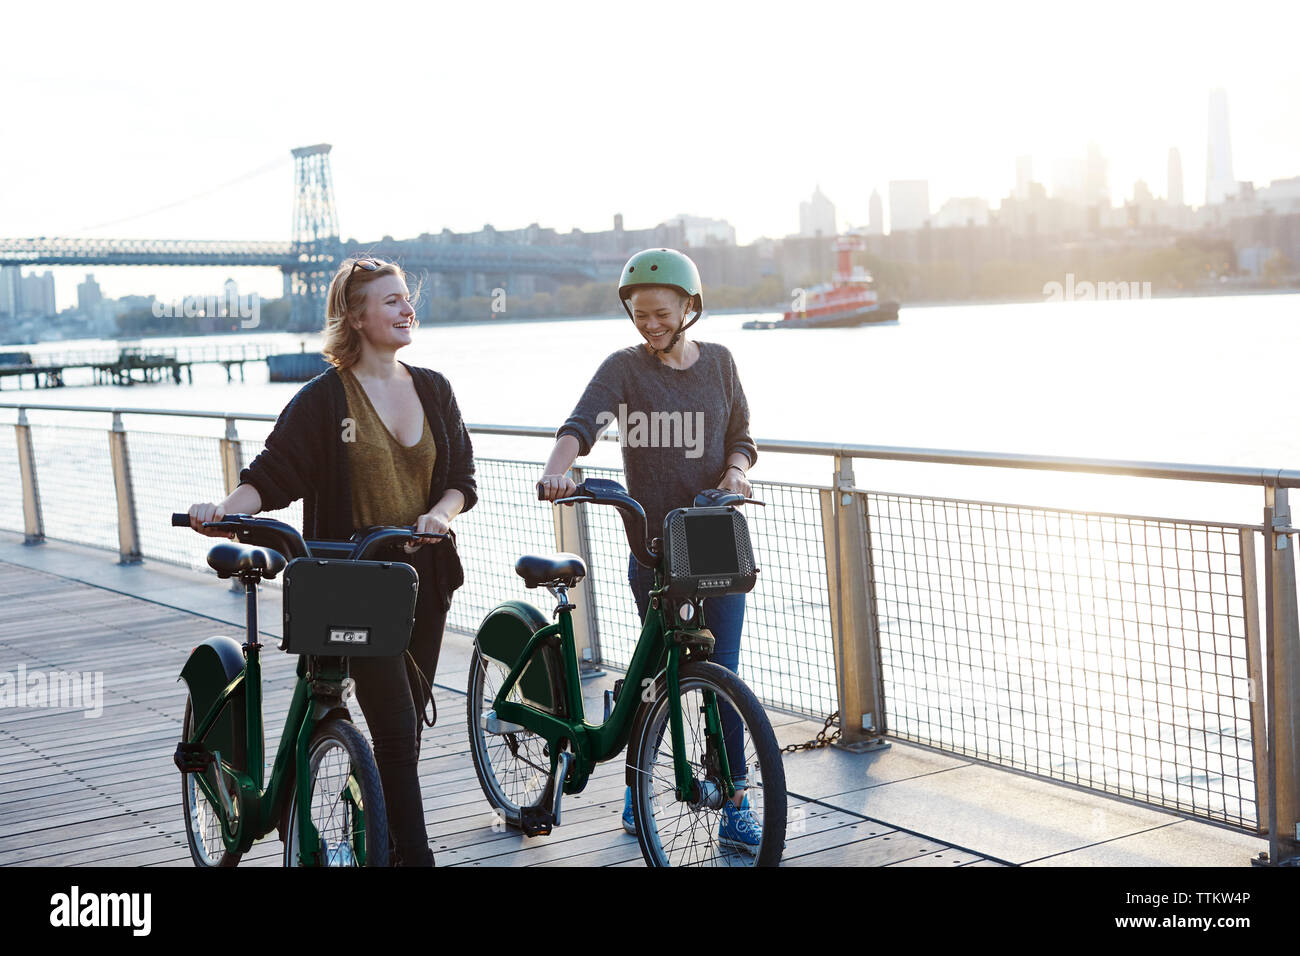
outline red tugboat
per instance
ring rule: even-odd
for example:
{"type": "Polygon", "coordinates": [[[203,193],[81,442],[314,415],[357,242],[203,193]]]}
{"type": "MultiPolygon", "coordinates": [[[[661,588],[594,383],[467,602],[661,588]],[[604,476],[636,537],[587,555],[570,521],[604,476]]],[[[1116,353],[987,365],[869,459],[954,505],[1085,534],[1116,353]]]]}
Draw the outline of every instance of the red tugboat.
{"type": "Polygon", "coordinates": [[[831,283],[824,283],[799,292],[792,310],[785,311],[782,320],[754,320],[743,324],[744,329],[850,327],[854,326],[898,321],[899,304],[895,302],[879,302],[869,273],[860,267],[852,267],[851,252],[865,248],[864,240],[856,236],[843,236],[836,239],[834,247],[837,259],[837,267],[831,283]]]}

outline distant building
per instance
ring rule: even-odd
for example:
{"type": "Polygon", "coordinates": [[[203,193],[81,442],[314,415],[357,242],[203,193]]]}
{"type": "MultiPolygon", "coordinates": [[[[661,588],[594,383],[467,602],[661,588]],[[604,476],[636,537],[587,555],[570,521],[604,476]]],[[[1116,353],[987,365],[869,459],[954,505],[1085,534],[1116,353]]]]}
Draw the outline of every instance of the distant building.
{"type": "Polygon", "coordinates": [[[1109,207],[1111,200],[1111,193],[1108,176],[1108,163],[1095,143],[1090,143],[1087,148],[1085,160],[1084,199],[1085,206],[1102,205],[1109,207]]]}
{"type": "Polygon", "coordinates": [[[1064,229],[1064,200],[1055,197],[1049,198],[1042,184],[1030,182],[1028,199],[1018,199],[1014,193],[1003,199],[997,215],[997,222],[1014,236],[1025,237],[1058,236],[1064,229]]]}
{"type": "Polygon", "coordinates": [[[807,237],[825,236],[830,237],[837,235],[835,206],[821,191],[818,185],[810,201],[800,203],[799,218],[800,224],[799,235],[807,237]]]}
{"type": "Polygon", "coordinates": [[[1236,182],[1233,175],[1227,98],[1225,89],[1219,88],[1210,91],[1207,128],[1206,205],[1214,205],[1220,203],[1236,192],[1236,182]]]}
{"type": "MultiPolygon", "coordinates": [[[[734,246],[736,243],[734,227],[725,220],[701,217],[682,214],[675,218],[680,225],[687,245],[694,247],[710,245],[727,245],[734,246]]],[[[620,228],[620,224],[616,223],[616,228],[620,228]]]]}
{"type": "Polygon", "coordinates": [[[41,275],[33,274],[22,277],[22,307],[20,311],[25,314],[41,317],[57,315],[54,275],[48,270],[41,275]]]}
{"type": "Polygon", "coordinates": [[[890,181],[889,186],[890,207],[889,214],[891,234],[902,230],[921,229],[930,222],[928,180],[908,180],[906,181],[890,181]]]}
{"type": "Polygon", "coordinates": [[[1132,200],[1126,204],[1124,225],[1130,227],[1156,226],[1166,224],[1166,204],[1157,200],[1144,180],[1140,179],[1134,183],[1132,200]]]}
{"type": "Polygon", "coordinates": [[[883,203],[878,190],[873,188],[869,201],[869,216],[866,234],[875,236],[884,235],[883,203]]]}
{"type": "Polygon", "coordinates": [[[1030,186],[1033,181],[1032,170],[1032,157],[1028,155],[1023,155],[1016,158],[1016,182],[1014,196],[1016,200],[1024,201],[1030,199],[1030,186]]]}
{"type": "Polygon", "coordinates": [[[1184,194],[1181,158],[1179,150],[1175,147],[1171,147],[1168,154],[1167,175],[1167,198],[1169,205],[1176,208],[1184,205],[1184,194]]]}
{"type": "Polygon", "coordinates": [[[0,269],[0,315],[15,317],[22,311],[22,287],[20,266],[6,266],[0,269]]]}
{"type": "Polygon", "coordinates": [[[1272,181],[1268,186],[1253,191],[1255,200],[1260,206],[1262,211],[1284,214],[1300,213],[1300,176],[1272,181]]]}
{"type": "Polygon", "coordinates": [[[1055,160],[1053,165],[1051,195],[1067,203],[1082,206],[1085,202],[1085,164],[1083,159],[1076,157],[1066,157],[1055,160]]]}
{"type": "Polygon", "coordinates": [[[989,206],[986,200],[976,197],[959,198],[955,197],[947,200],[941,207],[935,217],[934,223],[937,228],[946,228],[970,226],[984,226],[989,224],[989,206]]]}
{"type": "Polygon", "coordinates": [[[91,274],[87,274],[84,282],[80,283],[77,287],[78,304],[77,309],[82,315],[89,318],[95,315],[98,305],[104,299],[99,285],[91,274]]]}

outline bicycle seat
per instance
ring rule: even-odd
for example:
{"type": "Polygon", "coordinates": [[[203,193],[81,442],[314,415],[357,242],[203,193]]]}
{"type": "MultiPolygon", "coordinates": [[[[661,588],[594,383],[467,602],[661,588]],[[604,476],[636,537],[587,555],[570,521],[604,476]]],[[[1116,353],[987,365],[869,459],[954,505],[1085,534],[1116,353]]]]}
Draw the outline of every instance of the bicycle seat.
{"type": "Polygon", "coordinates": [[[561,552],[547,556],[524,555],[517,560],[515,568],[517,574],[523,578],[526,586],[532,588],[553,584],[573,587],[586,576],[586,565],[578,555],[561,552]]]}
{"type": "Polygon", "coordinates": [[[270,548],[260,547],[231,542],[214,545],[208,552],[207,561],[212,568],[217,571],[219,579],[258,571],[262,579],[272,579],[286,567],[286,560],[279,552],[270,548]]]}

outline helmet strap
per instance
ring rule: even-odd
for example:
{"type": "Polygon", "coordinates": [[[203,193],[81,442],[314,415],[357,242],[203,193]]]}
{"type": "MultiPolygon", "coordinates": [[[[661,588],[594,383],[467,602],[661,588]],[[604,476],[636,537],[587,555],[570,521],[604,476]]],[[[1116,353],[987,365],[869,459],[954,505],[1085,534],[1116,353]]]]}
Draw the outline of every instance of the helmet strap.
{"type": "Polygon", "coordinates": [[[685,322],[679,326],[666,348],[657,350],[654,346],[650,345],[651,353],[657,356],[670,353],[676,346],[684,332],[697,322],[702,314],[702,310],[697,310],[690,320],[685,322]]]}

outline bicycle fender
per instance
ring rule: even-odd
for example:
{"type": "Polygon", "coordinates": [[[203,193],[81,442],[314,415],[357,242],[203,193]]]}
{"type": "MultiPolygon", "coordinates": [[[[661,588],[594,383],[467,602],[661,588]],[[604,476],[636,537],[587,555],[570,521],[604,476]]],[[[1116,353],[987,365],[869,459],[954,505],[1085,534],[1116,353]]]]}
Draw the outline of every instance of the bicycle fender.
{"type": "MultiPolygon", "coordinates": [[[[188,686],[195,723],[204,717],[227,686],[244,671],[245,666],[242,645],[228,636],[213,636],[196,646],[181,671],[180,677],[188,686]]],[[[242,686],[231,698],[224,713],[218,718],[204,739],[205,749],[220,751],[231,766],[243,769],[246,748],[244,690],[242,686]]]]}
{"type": "MultiPolygon", "coordinates": [[[[550,624],[542,612],[530,603],[522,601],[509,601],[498,605],[486,616],[476,632],[475,644],[480,654],[499,663],[508,670],[512,669],[534,633],[550,624]]],[[[565,683],[563,658],[558,647],[543,646],[536,651],[517,684],[524,701],[544,712],[560,715],[565,713],[565,683]]]]}

